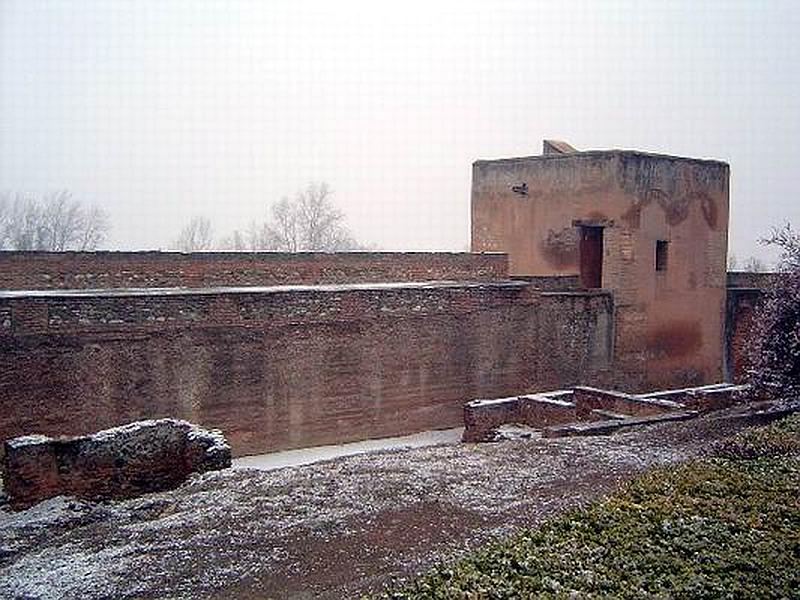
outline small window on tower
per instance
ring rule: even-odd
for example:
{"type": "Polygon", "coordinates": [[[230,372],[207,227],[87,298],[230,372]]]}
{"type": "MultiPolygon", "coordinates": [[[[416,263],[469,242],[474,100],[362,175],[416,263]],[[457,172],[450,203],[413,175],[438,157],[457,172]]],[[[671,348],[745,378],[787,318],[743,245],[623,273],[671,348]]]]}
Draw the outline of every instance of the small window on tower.
{"type": "Polygon", "coordinates": [[[668,262],[668,242],[663,240],[656,240],[655,267],[656,271],[666,271],[668,262]]]}

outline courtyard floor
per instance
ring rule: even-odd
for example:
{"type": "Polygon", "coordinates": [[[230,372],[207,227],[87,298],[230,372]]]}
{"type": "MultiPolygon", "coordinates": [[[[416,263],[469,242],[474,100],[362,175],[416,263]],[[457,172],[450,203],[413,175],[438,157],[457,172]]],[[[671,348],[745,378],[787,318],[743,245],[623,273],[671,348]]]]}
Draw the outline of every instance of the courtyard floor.
{"type": "Polygon", "coordinates": [[[657,464],[680,462],[702,455],[711,442],[771,418],[740,407],[689,421],[652,426],[607,437],[538,439],[476,445],[449,444],[419,448],[375,451],[307,465],[267,471],[242,467],[197,476],[176,490],[121,502],[99,504],[57,497],[20,513],[0,508],[0,598],[149,598],[352,598],[378,590],[393,577],[407,577],[521,526],[531,525],[613,489],[618,482],[657,464]]]}

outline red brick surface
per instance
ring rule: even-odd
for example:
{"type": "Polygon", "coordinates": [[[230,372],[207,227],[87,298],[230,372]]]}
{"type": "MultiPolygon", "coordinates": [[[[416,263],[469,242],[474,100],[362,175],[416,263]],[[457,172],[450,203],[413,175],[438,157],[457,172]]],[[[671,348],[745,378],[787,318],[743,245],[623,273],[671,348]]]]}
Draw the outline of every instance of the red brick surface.
{"type": "Polygon", "coordinates": [[[726,348],[726,373],[729,380],[739,383],[743,382],[747,379],[748,352],[752,342],[754,313],[763,293],[760,289],[746,288],[730,288],[728,292],[727,303],[725,340],[726,348]]]}
{"type": "Polygon", "coordinates": [[[415,432],[461,425],[463,403],[472,398],[519,393],[583,383],[601,384],[609,378],[610,318],[612,304],[608,295],[542,295],[524,282],[365,288],[351,287],[244,293],[124,294],[116,296],[59,296],[0,299],[0,311],[11,323],[0,337],[0,355],[5,365],[0,380],[0,439],[33,433],[80,434],[144,418],[176,417],[223,430],[237,455],[415,432]]]}

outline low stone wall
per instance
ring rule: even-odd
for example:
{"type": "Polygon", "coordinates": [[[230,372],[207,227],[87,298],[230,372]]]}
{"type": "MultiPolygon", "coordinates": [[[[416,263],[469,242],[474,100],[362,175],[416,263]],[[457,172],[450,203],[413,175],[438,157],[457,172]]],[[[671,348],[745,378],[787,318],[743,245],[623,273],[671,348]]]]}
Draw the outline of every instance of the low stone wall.
{"type": "Polygon", "coordinates": [[[677,411],[661,414],[636,417],[628,417],[596,421],[572,423],[544,428],[543,437],[549,438],[582,436],[609,435],[615,432],[646,425],[651,425],[674,421],[688,420],[698,415],[696,411],[677,411]]]}
{"type": "Polygon", "coordinates": [[[476,400],[466,404],[464,408],[464,418],[465,428],[462,441],[471,442],[490,441],[498,427],[505,424],[519,424],[540,427],[577,421],[577,414],[571,391],[558,391],[545,394],[535,394],[487,400],[476,400]]]}
{"type": "Polygon", "coordinates": [[[735,385],[724,383],[699,387],[655,392],[645,395],[650,400],[667,400],[675,402],[688,409],[704,412],[719,410],[732,406],[740,400],[740,396],[749,392],[749,385],[735,385]]]}
{"type": "Polygon", "coordinates": [[[634,395],[616,391],[606,390],[583,386],[579,386],[574,389],[573,399],[578,417],[583,419],[589,418],[592,411],[601,410],[631,416],[649,416],[656,415],[682,408],[681,404],[670,400],[662,399],[651,399],[649,395],[634,395]]]}
{"type": "Polygon", "coordinates": [[[489,400],[475,400],[466,404],[464,408],[464,430],[462,441],[469,442],[487,441],[495,430],[500,426],[507,423],[516,423],[520,421],[520,398],[514,397],[493,399],[489,400]]]}
{"type": "Polygon", "coordinates": [[[646,424],[663,420],[692,418],[696,414],[731,406],[748,387],[722,383],[705,386],[661,391],[635,395],[617,391],[581,386],[572,389],[503,398],[474,400],[464,405],[464,442],[495,441],[500,426],[515,424],[543,430],[545,436],[606,434],[620,428],[646,424]]]}
{"type": "Polygon", "coordinates": [[[55,439],[39,435],[20,437],[5,442],[4,485],[13,509],[25,508],[50,497],[65,495],[94,499],[126,498],[176,487],[192,473],[227,468],[231,463],[230,447],[221,433],[202,429],[182,420],[161,419],[133,423],[86,436],[55,439]]]}

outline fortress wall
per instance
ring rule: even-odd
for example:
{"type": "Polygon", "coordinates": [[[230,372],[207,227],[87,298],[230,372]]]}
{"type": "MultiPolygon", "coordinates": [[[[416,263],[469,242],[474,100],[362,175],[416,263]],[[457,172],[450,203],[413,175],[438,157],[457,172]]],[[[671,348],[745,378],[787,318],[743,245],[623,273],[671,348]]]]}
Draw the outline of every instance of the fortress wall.
{"type": "Polygon", "coordinates": [[[541,293],[522,281],[480,284],[407,284],[234,291],[209,290],[158,292],[0,294],[0,440],[26,434],[77,435],[141,419],[173,416],[222,430],[237,455],[387,436],[461,425],[463,402],[479,397],[495,397],[583,384],[609,385],[613,305],[610,294],[541,293]]]}
{"type": "Polygon", "coordinates": [[[239,253],[234,252],[185,254],[172,252],[0,252],[0,290],[85,289],[173,287],[257,286],[292,284],[322,284],[449,280],[495,280],[508,278],[508,258],[502,254],[440,253],[239,253]]]}

